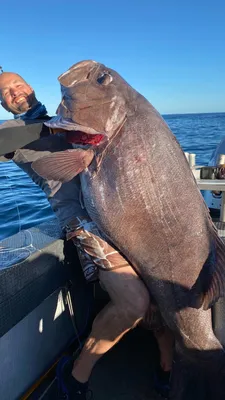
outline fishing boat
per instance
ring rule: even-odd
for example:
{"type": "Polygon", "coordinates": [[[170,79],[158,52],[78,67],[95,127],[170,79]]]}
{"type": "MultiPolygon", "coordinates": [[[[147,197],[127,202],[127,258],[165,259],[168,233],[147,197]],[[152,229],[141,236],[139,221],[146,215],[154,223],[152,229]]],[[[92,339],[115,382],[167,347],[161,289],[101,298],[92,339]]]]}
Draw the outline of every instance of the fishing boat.
{"type": "Polygon", "coordinates": [[[187,152],[185,154],[194,175],[198,183],[205,201],[210,211],[212,218],[216,219],[219,218],[225,223],[225,194],[223,188],[224,183],[220,180],[216,179],[213,175],[214,167],[216,171],[216,168],[224,163],[225,163],[225,140],[222,140],[212,154],[209,163],[205,166],[197,165],[196,154],[191,154],[187,152]],[[200,179],[200,175],[201,169],[207,170],[208,167],[211,167],[211,171],[207,171],[207,174],[211,175],[209,179],[200,179]]]}
{"type": "MultiPolygon", "coordinates": [[[[221,191],[217,191],[213,190],[215,191],[208,191],[204,193],[204,198],[207,205],[210,209],[211,211],[214,215],[218,215],[220,212],[222,206],[223,208],[223,195],[221,191]]],[[[222,139],[222,140],[218,145],[214,152],[213,152],[209,162],[207,166],[216,166],[222,162],[223,164],[224,160],[220,156],[225,154],[225,139],[222,139]]]]}
{"type": "MultiPolygon", "coordinates": [[[[12,236],[0,241],[0,400],[42,400],[59,400],[60,366],[65,357],[69,357],[81,347],[90,330],[94,316],[108,301],[107,294],[100,288],[99,284],[87,285],[83,277],[79,260],[69,242],[65,242],[56,217],[32,228],[23,230],[12,236]]],[[[90,383],[97,400],[128,399],[156,400],[158,398],[153,389],[153,379],[155,366],[158,359],[156,343],[150,332],[138,327],[131,332],[97,364],[90,383]]],[[[215,333],[225,346],[225,308],[223,300],[220,300],[213,309],[213,322],[215,333]]],[[[41,133],[41,123],[29,125],[17,132],[17,146],[23,146],[31,140],[32,132],[37,136],[41,133]]],[[[0,139],[1,156],[13,150],[15,146],[7,133],[2,132],[0,139]]],[[[220,221],[221,236],[225,236],[224,223],[220,221]]]]}

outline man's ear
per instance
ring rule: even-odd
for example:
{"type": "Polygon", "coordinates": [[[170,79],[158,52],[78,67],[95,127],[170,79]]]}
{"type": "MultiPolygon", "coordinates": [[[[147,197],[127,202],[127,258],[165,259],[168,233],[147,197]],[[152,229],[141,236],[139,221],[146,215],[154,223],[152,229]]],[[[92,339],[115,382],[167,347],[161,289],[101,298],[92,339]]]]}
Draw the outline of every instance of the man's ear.
{"type": "Polygon", "coordinates": [[[28,84],[28,85],[31,90],[33,94],[34,92],[34,90],[31,85],[28,84]]]}
{"type": "Polygon", "coordinates": [[[10,110],[7,105],[4,101],[1,101],[1,105],[6,111],[10,112],[10,110]]]}

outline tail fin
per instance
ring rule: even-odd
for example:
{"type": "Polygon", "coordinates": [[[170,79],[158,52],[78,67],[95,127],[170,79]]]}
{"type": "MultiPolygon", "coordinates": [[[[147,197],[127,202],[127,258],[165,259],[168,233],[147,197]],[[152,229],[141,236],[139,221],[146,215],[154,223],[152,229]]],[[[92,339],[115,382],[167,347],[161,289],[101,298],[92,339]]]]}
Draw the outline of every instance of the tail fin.
{"type": "Polygon", "coordinates": [[[221,297],[225,297],[225,243],[218,235],[216,227],[212,223],[212,241],[211,250],[209,255],[204,265],[196,282],[191,291],[193,293],[200,293],[196,304],[197,308],[202,307],[206,310],[213,306],[216,301],[221,297]]]}

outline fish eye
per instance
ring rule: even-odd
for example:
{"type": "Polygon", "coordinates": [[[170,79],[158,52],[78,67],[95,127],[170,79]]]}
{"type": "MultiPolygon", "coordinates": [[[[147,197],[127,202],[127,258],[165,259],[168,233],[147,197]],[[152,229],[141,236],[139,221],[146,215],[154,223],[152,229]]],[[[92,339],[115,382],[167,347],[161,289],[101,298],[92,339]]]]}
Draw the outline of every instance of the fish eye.
{"type": "Polygon", "coordinates": [[[104,73],[100,75],[97,79],[97,82],[101,85],[105,85],[105,86],[109,84],[113,79],[110,73],[108,72],[104,72],[104,73]]]}

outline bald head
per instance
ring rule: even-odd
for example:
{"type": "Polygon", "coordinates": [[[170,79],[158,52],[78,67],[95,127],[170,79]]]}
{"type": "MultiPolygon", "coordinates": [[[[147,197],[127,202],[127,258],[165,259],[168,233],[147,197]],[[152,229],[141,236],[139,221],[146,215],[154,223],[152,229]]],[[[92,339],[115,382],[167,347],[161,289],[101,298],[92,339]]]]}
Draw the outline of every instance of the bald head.
{"type": "Polygon", "coordinates": [[[15,73],[9,72],[3,72],[0,76],[0,97],[1,105],[9,112],[13,113],[14,115],[23,113],[27,111],[34,106],[37,102],[34,91],[21,76],[15,73]]]}
{"type": "Polygon", "coordinates": [[[25,82],[25,81],[19,74],[12,72],[2,72],[0,75],[0,82],[3,78],[3,80],[9,78],[9,79],[13,78],[16,79],[16,78],[20,79],[25,82]]]}

